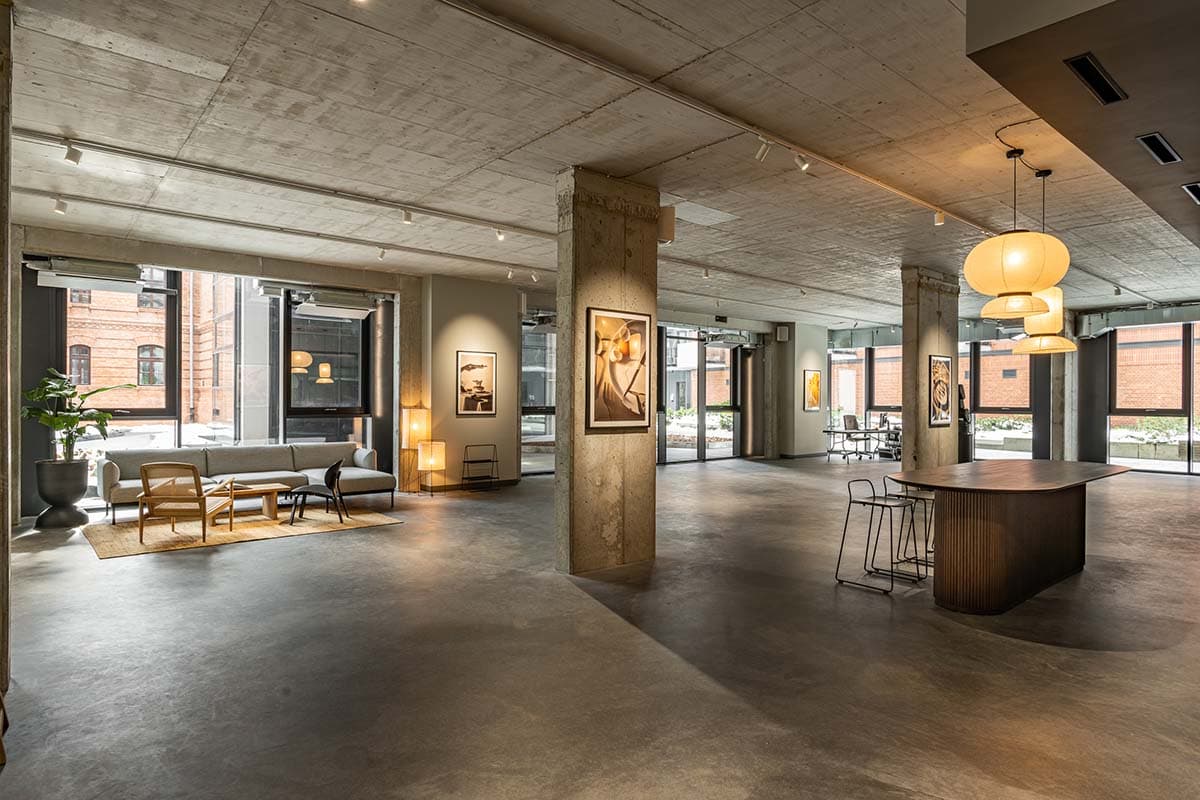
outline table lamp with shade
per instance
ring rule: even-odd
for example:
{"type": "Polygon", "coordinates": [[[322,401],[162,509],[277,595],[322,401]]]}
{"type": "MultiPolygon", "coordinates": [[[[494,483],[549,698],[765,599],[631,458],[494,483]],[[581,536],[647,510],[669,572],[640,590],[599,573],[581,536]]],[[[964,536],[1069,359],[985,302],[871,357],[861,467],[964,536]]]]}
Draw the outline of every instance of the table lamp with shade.
{"type": "Polygon", "coordinates": [[[434,493],[434,487],[431,474],[438,471],[444,472],[445,468],[446,442],[441,440],[425,440],[418,443],[418,458],[417,465],[418,477],[422,471],[429,474],[429,485],[431,497],[434,493]]]}

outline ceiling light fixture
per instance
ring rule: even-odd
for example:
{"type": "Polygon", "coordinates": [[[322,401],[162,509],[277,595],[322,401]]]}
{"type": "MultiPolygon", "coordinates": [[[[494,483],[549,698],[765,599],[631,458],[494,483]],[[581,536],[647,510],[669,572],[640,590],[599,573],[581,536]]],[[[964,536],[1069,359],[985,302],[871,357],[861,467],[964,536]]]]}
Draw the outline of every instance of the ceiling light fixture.
{"type": "Polygon", "coordinates": [[[535,273],[531,273],[531,278],[534,283],[538,283],[539,279],[537,274],[535,273]]]}
{"type": "Polygon", "coordinates": [[[513,271],[511,268],[507,270],[506,278],[509,280],[512,280],[514,275],[513,271]]]}
{"type": "Polygon", "coordinates": [[[760,145],[754,157],[757,162],[763,162],[767,156],[771,147],[771,142],[759,136],[760,145]]]}
{"type": "MultiPolygon", "coordinates": [[[[1060,240],[1050,235],[1017,228],[1017,163],[1024,151],[1014,148],[1005,154],[1013,163],[1013,230],[984,240],[969,252],[964,264],[964,277],[974,291],[996,298],[987,303],[980,313],[984,318],[1015,319],[1045,313],[1051,309],[1035,293],[1054,286],[1065,276],[1070,264],[1069,250],[1060,240]]],[[[1043,178],[1043,198],[1045,186],[1043,172],[1049,174],[1049,170],[1039,170],[1039,176],[1043,178]]]]}
{"type": "Polygon", "coordinates": [[[945,212],[940,210],[934,212],[934,226],[943,226],[945,223],[945,212]]]}
{"type": "Polygon", "coordinates": [[[1115,286],[1114,284],[1113,291],[1114,296],[1121,296],[1122,292],[1120,286],[1115,286]]]}
{"type": "Polygon", "coordinates": [[[710,277],[710,271],[708,268],[704,268],[703,273],[703,278],[705,279],[709,279],[710,277]]]}
{"type": "Polygon", "coordinates": [[[1035,293],[1047,304],[1049,310],[1044,313],[1026,317],[1024,321],[1024,332],[1027,338],[1022,335],[1014,338],[1017,343],[1012,352],[1020,355],[1045,354],[1075,352],[1078,348],[1075,344],[1061,335],[1064,327],[1063,302],[1063,291],[1056,286],[1035,293]]]}
{"type": "Polygon", "coordinates": [[[68,162],[76,166],[80,166],[83,155],[83,152],[72,144],[68,144],[66,148],[65,159],[68,162]]]}
{"type": "Polygon", "coordinates": [[[65,201],[61,199],[56,199],[53,208],[53,212],[62,215],[66,215],[68,206],[65,201]]]}
{"type": "Polygon", "coordinates": [[[802,154],[796,153],[794,160],[797,167],[803,172],[807,172],[811,165],[808,159],[802,154]]]}
{"type": "Polygon", "coordinates": [[[504,232],[500,229],[495,229],[495,236],[498,241],[504,241],[505,237],[504,232]]]}
{"type": "Polygon", "coordinates": [[[383,261],[386,255],[386,250],[381,248],[378,252],[377,257],[378,261],[383,261]]]}
{"type": "Polygon", "coordinates": [[[412,212],[408,210],[404,210],[402,213],[402,220],[403,224],[407,224],[411,225],[413,222],[412,212]]]}

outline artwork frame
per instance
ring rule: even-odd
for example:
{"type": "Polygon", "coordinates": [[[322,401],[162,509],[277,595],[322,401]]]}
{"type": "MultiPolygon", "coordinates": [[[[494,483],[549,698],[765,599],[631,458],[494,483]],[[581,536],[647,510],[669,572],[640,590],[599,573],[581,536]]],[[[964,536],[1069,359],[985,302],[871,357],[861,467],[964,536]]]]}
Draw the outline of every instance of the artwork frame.
{"type": "Polygon", "coordinates": [[[814,370],[804,369],[803,374],[803,411],[808,412],[821,410],[822,400],[822,374],[820,370],[814,370]]]}
{"type": "Polygon", "coordinates": [[[953,360],[951,356],[935,355],[930,354],[929,359],[929,427],[934,428],[950,427],[952,418],[951,387],[953,368],[953,360]]]}
{"type": "Polygon", "coordinates": [[[497,416],[496,401],[496,369],[497,353],[489,351],[460,350],[456,352],[456,373],[457,377],[456,398],[456,417],[493,417],[497,416]],[[464,376],[464,372],[473,373],[480,369],[485,370],[480,378],[464,376]]]}
{"type": "Polygon", "coordinates": [[[596,430],[641,430],[650,428],[652,415],[651,392],[654,373],[653,350],[656,333],[650,314],[593,307],[588,307],[585,332],[586,374],[586,428],[596,430]],[[617,345],[613,336],[620,338],[622,343],[617,345]]]}

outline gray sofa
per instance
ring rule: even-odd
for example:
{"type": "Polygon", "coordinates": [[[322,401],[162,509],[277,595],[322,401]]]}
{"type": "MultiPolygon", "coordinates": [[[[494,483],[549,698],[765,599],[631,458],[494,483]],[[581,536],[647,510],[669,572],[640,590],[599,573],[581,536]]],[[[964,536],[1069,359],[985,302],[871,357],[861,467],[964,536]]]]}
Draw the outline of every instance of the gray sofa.
{"type": "Polygon", "coordinates": [[[323,484],[325,470],[341,458],[343,464],[338,488],[346,495],[390,493],[393,507],[396,484],[395,475],[377,470],[375,450],[360,448],[356,442],[325,442],[284,445],[111,451],[98,461],[96,469],[99,496],[111,510],[114,523],[117,505],[135,504],[142,489],[140,470],[142,464],[150,462],[181,462],[193,464],[198,467],[203,485],[213,485],[230,478],[244,484],[280,483],[295,488],[310,484],[323,484]]]}

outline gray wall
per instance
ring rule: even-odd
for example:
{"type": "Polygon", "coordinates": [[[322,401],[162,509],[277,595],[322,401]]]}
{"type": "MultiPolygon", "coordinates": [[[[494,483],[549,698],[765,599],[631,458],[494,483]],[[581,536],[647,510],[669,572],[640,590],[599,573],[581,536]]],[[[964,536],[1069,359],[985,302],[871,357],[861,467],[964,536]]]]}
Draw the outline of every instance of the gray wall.
{"type": "Polygon", "coordinates": [[[776,344],[776,396],[779,425],[779,454],[784,457],[797,457],[826,453],[826,440],[822,431],[827,426],[829,410],[828,371],[828,329],[821,327],[788,322],[789,342],[776,344]],[[804,370],[816,370],[821,373],[822,383],[821,408],[817,411],[803,411],[803,376],[804,370]]]}
{"type": "MultiPolygon", "coordinates": [[[[425,372],[425,406],[431,409],[432,438],[446,441],[446,480],[452,487],[460,482],[464,446],[470,444],[496,444],[499,452],[501,480],[518,480],[520,476],[520,401],[519,396],[521,351],[520,296],[515,288],[499,284],[440,276],[424,278],[425,372]],[[496,352],[495,416],[460,417],[456,415],[458,384],[456,353],[460,350],[496,352]]],[[[441,475],[434,477],[435,486],[441,486],[441,475]]]]}

